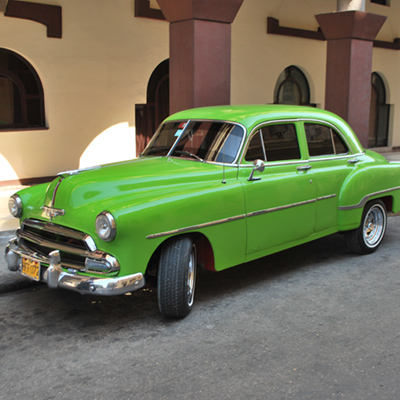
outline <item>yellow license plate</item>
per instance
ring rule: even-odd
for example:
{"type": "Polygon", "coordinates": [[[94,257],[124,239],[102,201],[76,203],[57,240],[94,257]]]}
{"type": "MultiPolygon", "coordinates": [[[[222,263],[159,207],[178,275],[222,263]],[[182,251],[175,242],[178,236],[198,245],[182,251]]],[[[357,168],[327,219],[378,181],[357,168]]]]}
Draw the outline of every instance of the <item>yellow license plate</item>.
{"type": "Polygon", "coordinates": [[[40,280],[40,263],[26,258],[22,258],[22,275],[23,275],[31,279],[38,281],[40,280]]]}

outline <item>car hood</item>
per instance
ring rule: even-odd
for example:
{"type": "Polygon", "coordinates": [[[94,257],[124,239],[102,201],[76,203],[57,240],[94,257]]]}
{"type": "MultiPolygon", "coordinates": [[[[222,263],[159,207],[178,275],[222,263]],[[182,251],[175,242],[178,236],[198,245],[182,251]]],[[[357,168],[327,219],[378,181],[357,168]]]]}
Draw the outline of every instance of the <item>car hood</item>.
{"type": "MultiPolygon", "coordinates": [[[[61,217],[62,221],[70,225],[68,221],[72,210],[75,218],[80,214],[97,213],[105,210],[112,211],[114,205],[126,203],[130,206],[163,197],[194,189],[199,190],[203,183],[209,186],[213,182],[221,184],[223,178],[222,173],[222,167],[219,165],[203,163],[198,161],[163,157],[145,158],[119,163],[95,167],[84,170],[71,171],[59,174],[48,186],[43,206],[65,210],[65,216],[61,217]]],[[[43,210],[42,217],[46,217],[43,210]]],[[[62,222],[58,217],[57,221],[62,222]]]]}

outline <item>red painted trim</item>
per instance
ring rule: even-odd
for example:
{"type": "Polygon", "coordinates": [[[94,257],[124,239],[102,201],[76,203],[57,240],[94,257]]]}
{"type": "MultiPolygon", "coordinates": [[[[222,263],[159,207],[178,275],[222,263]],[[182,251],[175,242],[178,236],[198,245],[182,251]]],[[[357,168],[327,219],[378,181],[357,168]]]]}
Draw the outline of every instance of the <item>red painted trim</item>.
{"type": "Polygon", "coordinates": [[[9,0],[7,6],[4,16],[30,20],[33,21],[44,24],[47,28],[47,37],[58,38],[62,38],[62,7],[53,5],[49,5],[37,3],[33,3],[22,1],[9,0]]]}

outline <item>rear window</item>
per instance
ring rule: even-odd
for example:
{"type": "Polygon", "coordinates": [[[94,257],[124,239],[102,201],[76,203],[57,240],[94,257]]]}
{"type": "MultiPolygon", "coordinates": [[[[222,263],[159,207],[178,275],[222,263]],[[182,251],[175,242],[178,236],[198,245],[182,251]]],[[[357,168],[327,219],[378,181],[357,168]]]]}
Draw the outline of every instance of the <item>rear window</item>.
{"type": "Polygon", "coordinates": [[[314,157],[328,155],[336,155],[347,154],[349,151],[346,144],[339,134],[339,133],[334,130],[328,126],[317,124],[306,123],[304,126],[308,147],[310,157],[314,157]]]}

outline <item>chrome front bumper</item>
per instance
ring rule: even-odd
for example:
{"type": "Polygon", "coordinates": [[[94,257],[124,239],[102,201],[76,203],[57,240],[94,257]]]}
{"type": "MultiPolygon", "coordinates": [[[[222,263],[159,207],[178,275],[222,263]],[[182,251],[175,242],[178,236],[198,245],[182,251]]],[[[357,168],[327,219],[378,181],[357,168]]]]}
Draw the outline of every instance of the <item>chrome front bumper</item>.
{"type": "Polygon", "coordinates": [[[60,255],[58,250],[52,251],[46,259],[40,255],[19,249],[17,238],[14,238],[9,241],[4,254],[9,270],[14,271],[21,271],[22,256],[38,262],[49,264],[49,266],[40,279],[47,283],[50,288],[61,288],[76,291],[82,294],[103,295],[103,296],[118,295],[134,291],[142,288],[145,284],[144,274],[140,273],[121,277],[107,278],[80,275],[76,273],[67,272],[62,269],[60,262],[60,255]]]}

